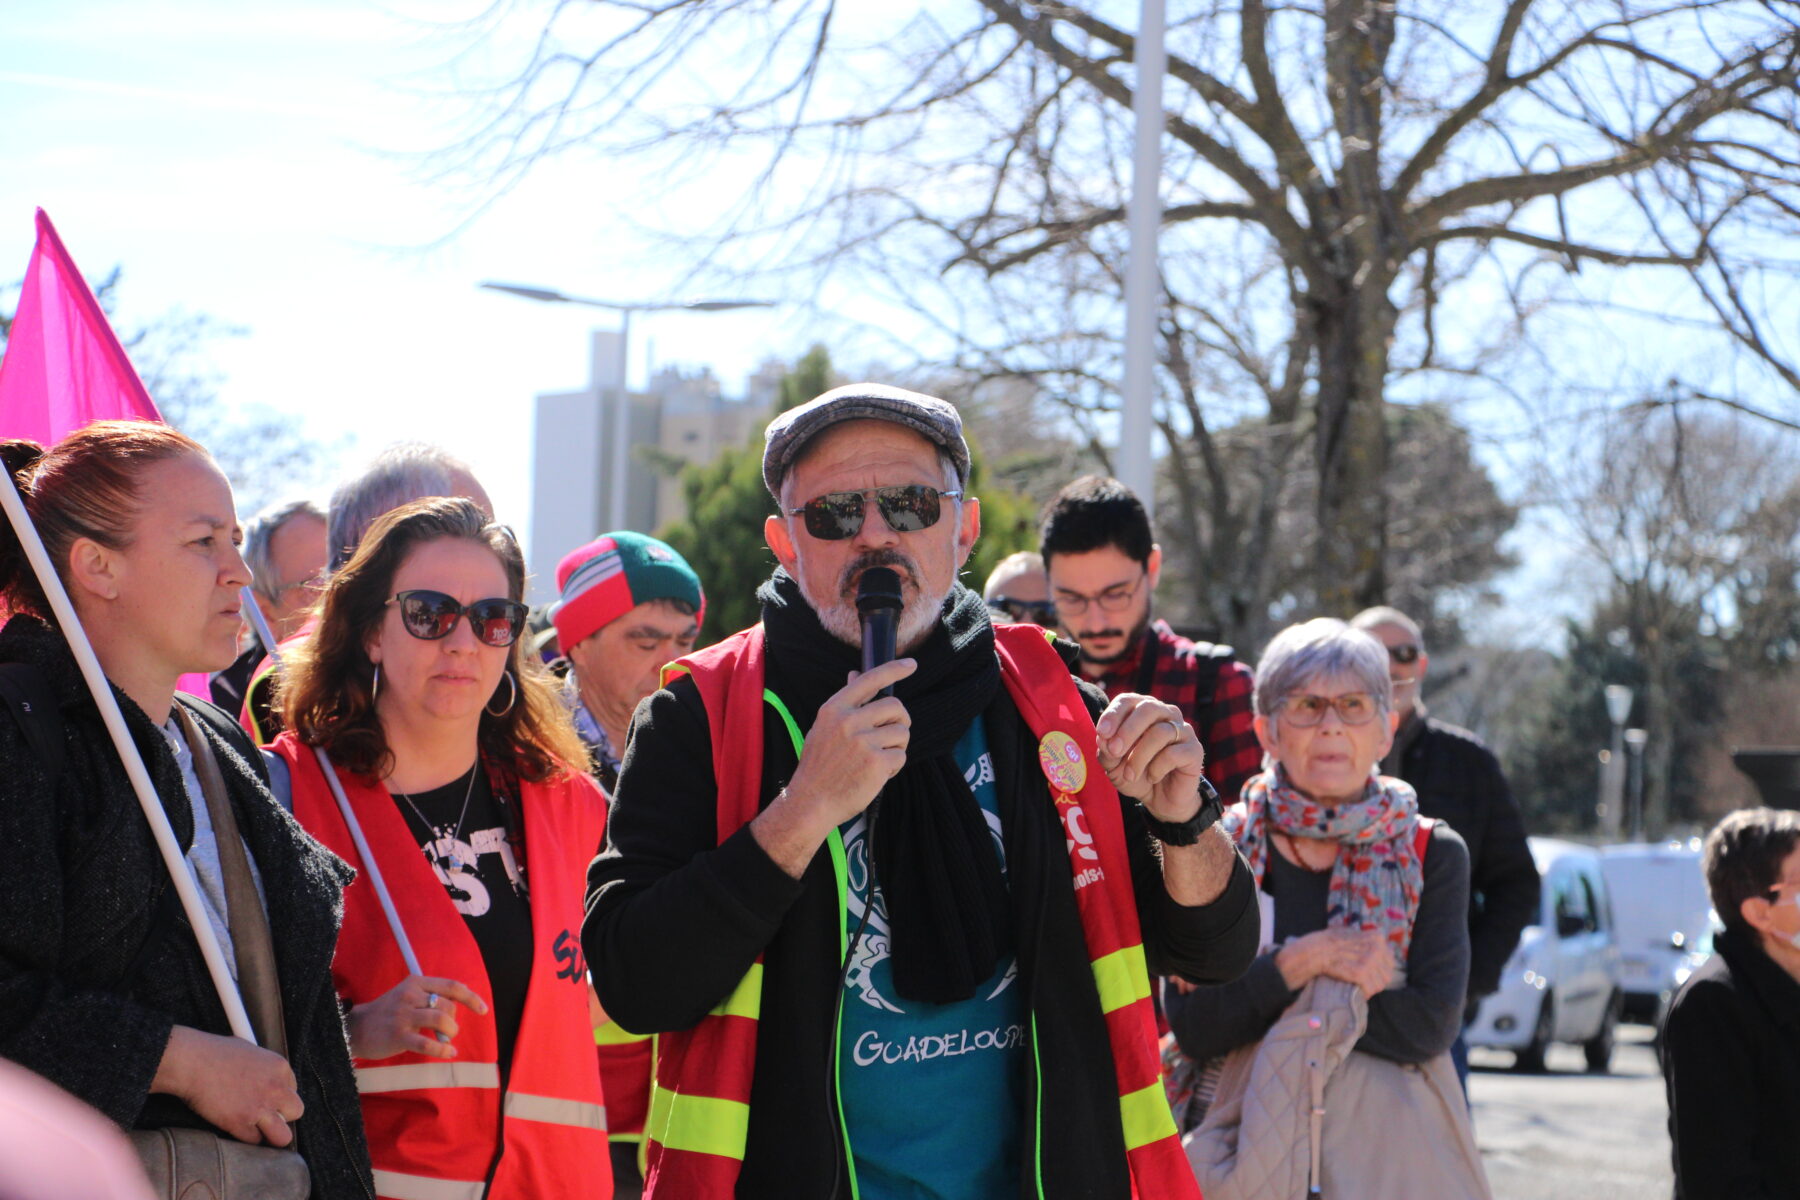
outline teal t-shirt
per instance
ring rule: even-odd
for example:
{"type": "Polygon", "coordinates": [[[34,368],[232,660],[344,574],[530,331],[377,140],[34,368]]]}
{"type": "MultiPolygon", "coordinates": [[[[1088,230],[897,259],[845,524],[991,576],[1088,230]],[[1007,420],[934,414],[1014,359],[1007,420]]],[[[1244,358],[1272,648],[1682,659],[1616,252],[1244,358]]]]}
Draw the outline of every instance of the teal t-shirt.
{"type": "MultiPolygon", "coordinates": [[[[901,1000],[893,990],[885,905],[877,888],[873,910],[845,983],[840,1061],[841,1096],[861,1200],[987,1200],[1016,1193],[1029,1044],[1029,1018],[1015,957],[1010,953],[970,1000],[944,1005],[901,1000]]],[[[954,755],[981,806],[1004,869],[1004,853],[992,762],[982,721],[977,720],[955,748],[954,755]]],[[[849,882],[847,928],[854,931],[866,904],[869,878],[865,820],[860,816],[842,828],[849,882]]]]}

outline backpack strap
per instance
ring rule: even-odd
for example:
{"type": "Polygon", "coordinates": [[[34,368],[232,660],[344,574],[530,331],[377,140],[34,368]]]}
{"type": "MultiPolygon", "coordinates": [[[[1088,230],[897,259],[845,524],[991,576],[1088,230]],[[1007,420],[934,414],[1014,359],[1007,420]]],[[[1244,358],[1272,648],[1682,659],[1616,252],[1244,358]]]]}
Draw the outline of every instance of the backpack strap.
{"type": "Polygon", "coordinates": [[[29,663],[0,663],[0,705],[11,712],[32,751],[43,765],[53,788],[61,776],[67,761],[63,722],[58,704],[42,672],[29,663]]]}
{"type": "Polygon", "coordinates": [[[1420,816],[1417,821],[1415,832],[1414,846],[1416,854],[1422,864],[1426,856],[1433,829],[1438,822],[1434,819],[1420,816]]]}

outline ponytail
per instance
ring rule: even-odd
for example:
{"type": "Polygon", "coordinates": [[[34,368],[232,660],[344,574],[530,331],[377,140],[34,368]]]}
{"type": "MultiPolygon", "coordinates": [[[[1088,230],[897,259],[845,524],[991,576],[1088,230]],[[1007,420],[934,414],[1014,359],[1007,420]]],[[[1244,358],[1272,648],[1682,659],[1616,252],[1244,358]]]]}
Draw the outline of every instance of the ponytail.
{"type": "MultiPolygon", "coordinates": [[[[47,604],[25,554],[24,547],[10,519],[0,520],[0,616],[8,610],[45,611],[47,604]]],[[[12,480],[22,500],[30,498],[34,469],[44,456],[44,448],[33,440],[0,440],[0,466],[12,480]]]]}

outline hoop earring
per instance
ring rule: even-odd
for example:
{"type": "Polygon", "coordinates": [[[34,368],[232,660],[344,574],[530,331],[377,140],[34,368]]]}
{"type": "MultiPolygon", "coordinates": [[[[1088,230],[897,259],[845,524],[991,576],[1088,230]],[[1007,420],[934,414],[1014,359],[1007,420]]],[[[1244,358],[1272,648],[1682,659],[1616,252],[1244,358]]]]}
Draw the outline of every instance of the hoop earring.
{"type": "Polygon", "coordinates": [[[373,680],[371,688],[371,706],[373,706],[378,698],[381,673],[380,663],[376,663],[374,666],[373,680]]]}
{"type": "Polygon", "coordinates": [[[491,708],[491,696],[489,704],[483,708],[489,715],[497,718],[507,715],[513,708],[518,698],[518,687],[510,670],[504,672],[504,677],[509,685],[509,698],[507,704],[497,712],[491,708]]]}

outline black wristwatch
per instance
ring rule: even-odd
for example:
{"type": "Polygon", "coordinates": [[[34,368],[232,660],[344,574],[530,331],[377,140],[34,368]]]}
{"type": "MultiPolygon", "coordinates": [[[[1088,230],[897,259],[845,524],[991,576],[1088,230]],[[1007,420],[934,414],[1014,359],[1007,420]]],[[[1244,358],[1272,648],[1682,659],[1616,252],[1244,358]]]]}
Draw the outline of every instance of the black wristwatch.
{"type": "Polygon", "coordinates": [[[1195,814],[1187,821],[1176,823],[1162,821],[1153,816],[1147,807],[1143,807],[1143,818],[1151,834],[1166,846],[1188,846],[1196,844],[1204,832],[1221,818],[1224,806],[1217,792],[1203,775],[1199,780],[1198,787],[1202,802],[1195,814]]]}

